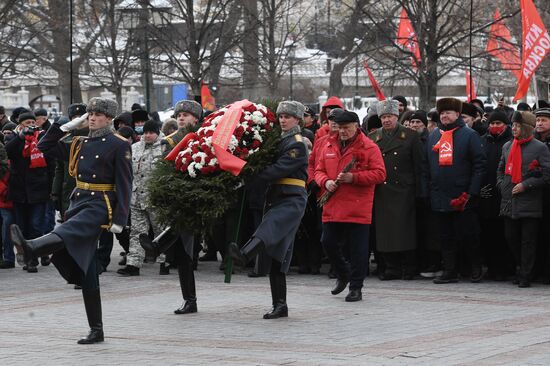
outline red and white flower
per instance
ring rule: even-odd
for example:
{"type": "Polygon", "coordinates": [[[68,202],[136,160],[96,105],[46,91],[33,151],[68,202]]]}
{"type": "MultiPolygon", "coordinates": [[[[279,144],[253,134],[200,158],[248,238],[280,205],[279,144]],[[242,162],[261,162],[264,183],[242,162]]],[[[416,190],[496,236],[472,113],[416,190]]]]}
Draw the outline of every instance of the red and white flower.
{"type": "MultiPolygon", "coordinates": [[[[228,105],[209,115],[203,122],[201,127],[189,141],[187,147],[180,151],[175,160],[176,169],[188,174],[190,177],[194,178],[200,175],[208,175],[217,172],[221,170],[218,164],[212,144],[212,137],[217,126],[228,109],[228,105]]],[[[243,108],[243,112],[230,140],[227,150],[234,155],[246,161],[248,157],[259,151],[266,135],[273,127],[277,117],[266,107],[260,104],[252,104],[247,107],[243,108]]]]}

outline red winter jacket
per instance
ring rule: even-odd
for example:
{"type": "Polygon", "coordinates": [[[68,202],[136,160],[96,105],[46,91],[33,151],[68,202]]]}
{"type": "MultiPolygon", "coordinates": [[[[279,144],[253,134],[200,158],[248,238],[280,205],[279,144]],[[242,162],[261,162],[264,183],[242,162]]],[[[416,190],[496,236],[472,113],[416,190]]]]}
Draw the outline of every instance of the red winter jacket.
{"type": "Polygon", "coordinates": [[[7,197],[9,181],[10,174],[9,169],[8,170],[0,180],[0,208],[10,209],[13,208],[13,202],[9,200],[8,199],[7,197]]]}
{"type": "Polygon", "coordinates": [[[348,184],[342,183],[323,208],[322,222],[343,222],[363,224],[370,224],[372,220],[372,210],[375,186],[383,182],[387,176],[384,163],[379,147],[360,131],[355,139],[342,155],[340,151],[340,145],[338,136],[331,136],[327,141],[315,169],[315,179],[320,187],[325,187],[325,183],[329,180],[335,180],[338,175],[351,160],[353,155],[357,159],[350,171],[353,175],[353,182],[348,184]]]}
{"type": "Polygon", "coordinates": [[[315,134],[315,140],[320,138],[329,134],[330,130],[328,123],[328,118],[326,110],[327,107],[333,108],[340,108],[344,109],[344,104],[339,98],[335,96],[330,96],[327,100],[323,105],[320,114],[320,121],[321,126],[315,134]]]}

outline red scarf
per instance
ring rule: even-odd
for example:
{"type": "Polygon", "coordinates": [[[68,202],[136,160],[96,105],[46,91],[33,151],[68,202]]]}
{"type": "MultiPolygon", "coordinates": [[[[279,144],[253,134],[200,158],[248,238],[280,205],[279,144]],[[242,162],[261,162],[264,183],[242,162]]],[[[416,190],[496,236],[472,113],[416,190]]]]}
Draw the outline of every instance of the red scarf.
{"type": "Polygon", "coordinates": [[[33,135],[25,135],[25,145],[22,152],[22,156],[26,158],[30,158],[30,163],[29,168],[31,169],[38,168],[42,168],[47,166],[46,161],[42,152],[37,148],[39,131],[35,131],[33,135]]]}
{"type": "Polygon", "coordinates": [[[439,152],[439,166],[452,166],[453,162],[453,135],[454,131],[460,127],[456,127],[452,129],[447,131],[441,131],[441,136],[439,141],[433,146],[432,150],[435,152],[439,152]]]}
{"type": "Polygon", "coordinates": [[[512,183],[516,184],[522,182],[522,160],[521,145],[525,144],[533,139],[533,136],[520,140],[514,138],[512,145],[508,158],[505,170],[505,174],[511,176],[512,183]]]}

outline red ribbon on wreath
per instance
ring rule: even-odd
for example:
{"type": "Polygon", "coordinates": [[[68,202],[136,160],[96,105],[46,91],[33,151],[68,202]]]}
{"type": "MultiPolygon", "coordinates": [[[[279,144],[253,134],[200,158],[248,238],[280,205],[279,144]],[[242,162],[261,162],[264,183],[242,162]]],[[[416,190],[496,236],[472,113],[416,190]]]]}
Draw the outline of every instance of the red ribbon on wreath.
{"type": "Polygon", "coordinates": [[[219,165],[221,169],[227,171],[236,176],[240,174],[242,168],[246,165],[246,161],[235,156],[227,151],[231,138],[241,118],[243,112],[243,108],[249,107],[253,103],[245,99],[240,101],[233,103],[225,113],[216,128],[212,137],[212,144],[214,149],[214,153],[218,160],[219,165]]]}

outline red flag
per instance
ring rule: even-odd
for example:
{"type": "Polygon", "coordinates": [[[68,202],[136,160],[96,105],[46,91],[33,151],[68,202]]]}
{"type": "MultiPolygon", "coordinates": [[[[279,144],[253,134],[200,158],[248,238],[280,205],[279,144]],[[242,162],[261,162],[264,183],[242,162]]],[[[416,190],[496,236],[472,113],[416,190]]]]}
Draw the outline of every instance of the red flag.
{"type": "Polygon", "coordinates": [[[202,108],[205,110],[212,111],[216,110],[215,101],[215,99],[211,94],[207,84],[203,83],[202,82],[201,89],[201,100],[202,108]]]}
{"type": "Polygon", "coordinates": [[[519,51],[512,43],[512,37],[510,31],[503,22],[499,10],[497,9],[494,16],[495,21],[490,28],[489,37],[486,49],[486,52],[496,58],[501,62],[503,69],[511,71],[516,77],[519,80],[521,76],[521,72],[519,68],[521,67],[521,60],[519,51]]]}
{"type": "Polygon", "coordinates": [[[473,77],[470,77],[470,75],[469,71],[466,71],[466,87],[467,101],[469,102],[473,99],[477,99],[473,77]]]}
{"type": "Polygon", "coordinates": [[[386,98],[383,93],[381,89],[373,75],[368,65],[367,61],[364,61],[364,66],[368,74],[368,77],[373,88],[375,92],[376,96],[379,101],[385,100],[386,98]]]}
{"type": "Polygon", "coordinates": [[[520,5],[521,6],[522,20],[523,46],[521,76],[518,82],[518,86],[514,99],[514,102],[524,97],[527,93],[530,81],[533,75],[542,62],[544,58],[550,50],[550,37],[532,1],[533,0],[521,0],[520,5]]]}
{"type": "Polygon", "coordinates": [[[414,56],[410,58],[414,68],[419,64],[421,59],[420,54],[419,46],[417,37],[411,22],[407,15],[405,8],[403,7],[400,17],[400,21],[397,32],[397,36],[396,43],[401,45],[409,49],[414,56]]]}

